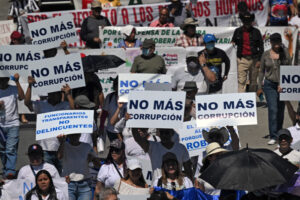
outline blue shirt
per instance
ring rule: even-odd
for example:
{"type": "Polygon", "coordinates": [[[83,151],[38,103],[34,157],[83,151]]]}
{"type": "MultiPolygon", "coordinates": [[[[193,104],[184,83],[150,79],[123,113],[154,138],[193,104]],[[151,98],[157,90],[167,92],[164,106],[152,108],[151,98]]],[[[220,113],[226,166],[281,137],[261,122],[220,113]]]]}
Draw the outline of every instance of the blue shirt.
{"type": "MultiPolygon", "coordinates": [[[[118,48],[123,48],[121,47],[130,48],[126,45],[125,40],[121,40],[117,47],[118,48]]],[[[141,41],[137,39],[135,42],[134,46],[131,48],[135,47],[139,47],[143,44],[142,43],[141,41]]]]}

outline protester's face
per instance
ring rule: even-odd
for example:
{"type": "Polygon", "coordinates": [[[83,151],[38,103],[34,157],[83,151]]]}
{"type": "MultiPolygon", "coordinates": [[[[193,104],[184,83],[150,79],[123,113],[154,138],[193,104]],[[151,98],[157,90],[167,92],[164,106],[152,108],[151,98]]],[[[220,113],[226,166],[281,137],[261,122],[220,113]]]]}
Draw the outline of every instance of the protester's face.
{"type": "Polygon", "coordinates": [[[216,153],[209,156],[208,155],[208,160],[212,162],[213,161],[215,161],[218,157],[219,156],[223,153],[221,151],[220,153],[216,153]]]}
{"type": "Polygon", "coordinates": [[[167,23],[167,20],[169,16],[169,13],[167,9],[162,9],[159,15],[159,20],[161,24],[163,24],[167,23]]]}
{"type": "Polygon", "coordinates": [[[153,47],[149,47],[151,48],[142,48],[142,54],[147,57],[151,56],[154,52],[155,48],[153,47]]]}
{"type": "Polygon", "coordinates": [[[214,42],[210,42],[206,44],[205,43],[206,49],[208,52],[209,53],[213,52],[213,51],[215,47],[215,43],[214,42]]]}
{"type": "Polygon", "coordinates": [[[172,141],[171,139],[173,135],[171,131],[169,130],[160,129],[160,138],[162,143],[166,143],[172,141]]]}
{"type": "Polygon", "coordinates": [[[169,174],[175,174],[177,172],[178,168],[177,162],[174,160],[169,160],[165,162],[165,171],[169,174]]]}
{"type": "Polygon", "coordinates": [[[7,87],[8,86],[9,78],[7,77],[0,77],[0,88],[2,88],[2,89],[7,87]]]}
{"type": "Polygon", "coordinates": [[[249,21],[243,23],[243,24],[246,29],[250,29],[252,25],[252,22],[247,22],[249,21]]]}
{"type": "Polygon", "coordinates": [[[31,155],[29,156],[30,164],[33,166],[38,166],[42,164],[43,160],[43,159],[41,155],[31,155]]]}
{"type": "Polygon", "coordinates": [[[102,8],[100,7],[96,7],[98,8],[93,8],[92,11],[92,15],[97,18],[99,18],[101,14],[102,8]]]}
{"type": "Polygon", "coordinates": [[[271,42],[271,47],[275,52],[279,53],[282,43],[280,42],[271,42]]]}
{"type": "Polygon", "coordinates": [[[142,128],[138,129],[138,131],[141,137],[146,137],[148,134],[148,129],[146,128],[142,128]]]}
{"type": "Polygon", "coordinates": [[[18,39],[13,39],[12,42],[13,45],[17,45],[24,44],[25,43],[25,39],[26,38],[22,37],[18,39]]]}
{"type": "Polygon", "coordinates": [[[190,26],[187,26],[186,31],[187,29],[187,35],[190,36],[194,36],[196,32],[196,26],[192,25],[188,25],[190,26]]]}
{"type": "Polygon", "coordinates": [[[196,76],[199,72],[199,68],[200,70],[199,64],[196,59],[192,59],[194,60],[188,60],[187,63],[187,68],[189,73],[194,76],[195,74],[196,76]]]}
{"type": "Polygon", "coordinates": [[[114,161],[118,161],[121,157],[122,151],[124,150],[112,147],[111,148],[111,157],[112,157],[114,161]]]}
{"type": "Polygon", "coordinates": [[[188,98],[194,100],[197,93],[197,89],[191,91],[187,91],[186,95],[187,97],[188,98]]]}
{"type": "Polygon", "coordinates": [[[37,184],[39,188],[43,191],[47,191],[48,190],[50,185],[50,181],[49,177],[45,174],[42,173],[42,175],[41,173],[37,180],[37,184]]]}
{"type": "Polygon", "coordinates": [[[278,142],[281,149],[286,149],[290,148],[290,145],[292,141],[292,138],[288,137],[290,136],[285,135],[281,135],[280,137],[279,135],[278,142]]]}
{"type": "Polygon", "coordinates": [[[104,199],[107,200],[118,200],[118,199],[117,195],[113,194],[112,194],[108,196],[104,199]]]}
{"type": "Polygon", "coordinates": [[[136,169],[134,170],[129,170],[129,175],[131,180],[132,179],[134,181],[135,181],[139,180],[142,175],[142,170],[140,169],[136,169]]]}
{"type": "Polygon", "coordinates": [[[62,96],[61,92],[52,92],[54,93],[49,93],[48,96],[48,100],[47,100],[49,104],[54,105],[56,105],[61,102],[62,98],[62,96]]]}
{"type": "Polygon", "coordinates": [[[73,135],[69,135],[68,137],[70,141],[71,144],[78,143],[78,142],[80,138],[81,134],[71,134],[73,135]]]}

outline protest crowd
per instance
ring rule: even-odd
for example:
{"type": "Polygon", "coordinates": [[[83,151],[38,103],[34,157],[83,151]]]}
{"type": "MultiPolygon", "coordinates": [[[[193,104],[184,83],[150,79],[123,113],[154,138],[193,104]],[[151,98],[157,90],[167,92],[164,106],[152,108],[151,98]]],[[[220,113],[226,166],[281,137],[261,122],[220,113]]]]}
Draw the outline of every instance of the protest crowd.
{"type": "Polygon", "coordinates": [[[0,200],[97,200],[138,199],[161,200],[181,199],[200,200],[300,200],[300,105],[300,81],[298,29],[300,25],[300,2],[288,0],[261,0],[257,1],[243,0],[129,0],[73,0],[74,10],[61,10],[61,4],[56,5],[58,10],[44,13],[39,0],[11,0],[0,3],[10,5],[6,21],[0,21],[0,152],[2,167],[2,176],[0,182],[0,200]],[[247,125],[256,126],[262,122],[257,120],[257,107],[263,107],[268,113],[268,146],[274,150],[259,149],[240,143],[238,126],[247,125]],[[27,147],[20,140],[21,128],[29,122],[34,123],[35,140],[27,147]],[[28,164],[17,169],[18,150],[21,146],[27,149],[28,164]],[[293,125],[285,128],[283,122],[286,116],[293,125]],[[284,116],[285,106],[289,115],[284,116]]]}

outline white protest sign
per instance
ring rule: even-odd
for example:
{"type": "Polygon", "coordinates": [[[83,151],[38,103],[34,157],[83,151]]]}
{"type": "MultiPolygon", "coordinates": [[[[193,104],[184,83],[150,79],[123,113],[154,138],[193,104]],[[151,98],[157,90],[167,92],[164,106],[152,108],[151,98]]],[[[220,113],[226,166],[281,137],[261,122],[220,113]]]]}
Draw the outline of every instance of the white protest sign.
{"type": "Polygon", "coordinates": [[[283,101],[299,101],[300,99],[300,84],[299,86],[300,80],[300,67],[298,66],[280,66],[280,87],[282,88],[282,92],[280,94],[280,100],[283,101]]]}
{"type": "Polygon", "coordinates": [[[48,138],[52,138],[57,136],[62,133],[66,135],[68,134],[81,133],[93,133],[93,122],[94,110],[62,110],[64,111],[59,111],[40,114],[37,115],[36,134],[36,140],[40,140],[48,138]]]}
{"type": "Polygon", "coordinates": [[[119,102],[128,102],[128,93],[129,95],[131,91],[144,91],[145,87],[145,83],[171,83],[171,77],[170,75],[152,74],[125,74],[121,74],[123,73],[119,74],[119,84],[118,86],[119,102]]]}
{"type": "Polygon", "coordinates": [[[0,77],[8,77],[15,74],[15,73],[19,73],[20,77],[22,80],[27,82],[27,78],[30,74],[29,67],[33,62],[44,59],[43,58],[43,51],[36,46],[30,45],[11,45],[7,46],[0,46],[0,77]]]}
{"type": "Polygon", "coordinates": [[[184,115],[185,100],[186,94],[185,92],[157,91],[131,91],[129,95],[128,103],[127,108],[131,118],[127,121],[126,125],[127,127],[144,128],[178,128],[182,126],[184,115]]]}
{"type": "Polygon", "coordinates": [[[13,20],[3,20],[5,21],[0,21],[0,46],[5,45],[9,45],[11,41],[10,36],[13,31],[14,31],[15,27],[13,20]]]}
{"type": "MultiPolygon", "coordinates": [[[[19,179],[14,179],[16,180],[11,180],[7,182],[3,185],[1,200],[25,200],[25,196],[35,185],[35,180],[19,179]]],[[[54,178],[56,179],[52,179],[54,184],[57,195],[60,197],[60,200],[67,200],[69,199],[68,192],[68,185],[64,178],[54,178]]]]}
{"type": "Polygon", "coordinates": [[[257,124],[257,120],[256,99],[255,93],[237,93],[233,94],[224,94],[206,95],[202,95],[196,96],[196,112],[197,126],[200,127],[221,126],[225,126],[244,125],[252,125],[257,124]]]}
{"type": "Polygon", "coordinates": [[[80,54],[69,54],[71,55],[58,56],[51,58],[46,59],[32,63],[30,67],[30,72],[32,77],[35,78],[36,83],[32,84],[33,90],[33,94],[45,94],[45,90],[48,93],[53,92],[60,91],[63,85],[68,84],[72,89],[85,86],[85,81],[83,71],[82,62],[80,54]]]}
{"type": "MultiPolygon", "coordinates": [[[[203,128],[197,127],[196,120],[191,120],[193,121],[184,122],[182,128],[174,130],[179,134],[179,140],[187,149],[189,153],[190,157],[197,156],[201,156],[202,158],[202,155],[206,148],[208,144],[205,140],[202,134],[203,130],[209,132],[209,130],[214,127],[209,127],[203,128]]],[[[231,142],[231,138],[229,132],[229,139],[224,145],[224,146],[228,146],[231,142]]],[[[238,132],[237,127],[234,127],[236,133],[238,134],[238,132]]],[[[222,126],[218,127],[216,128],[222,128],[220,127],[222,126]]]]}
{"type": "Polygon", "coordinates": [[[59,47],[61,42],[65,40],[68,43],[76,42],[77,40],[77,36],[75,26],[73,20],[73,16],[69,14],[66,14],[61,16],[46,20],[47,21],[42,21],[28,24],[29,32],[32,39],[32,44],[35,45],[41,45],[45,47],[45,49],[56,48],[54,47],[59,47]]]}

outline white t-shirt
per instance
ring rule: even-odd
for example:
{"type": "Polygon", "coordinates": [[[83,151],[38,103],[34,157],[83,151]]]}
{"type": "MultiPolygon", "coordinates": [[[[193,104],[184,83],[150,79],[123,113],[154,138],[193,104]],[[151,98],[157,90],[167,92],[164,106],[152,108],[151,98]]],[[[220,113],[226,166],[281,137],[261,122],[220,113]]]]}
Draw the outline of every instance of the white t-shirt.
{"type": "Polygon", "coordinates": [[[212,186],[212,185],[200,178],[197,178],[197,180],[200,184],[204,185],[205,190],[204,193],[211,195],[220,195],[221,191],[222,190],[216,189],[212,186]]]}
{"type": "Polygon", "coordinates": [[[115,181],[114,187],[119,194],[124,195],[134,195],[149,194],[149,188],[138,188],[128,184],[128,183],[125,182],[120,180],[115,181]]]}
{"type": "MultiPolygon", "coordinates": [[[[55,187],[57,199],[62,200],[68,200],[63,193],[63,192],[56,188],[55,187]]],[[[39,199],[36,193],[34,192],[31,197],[30,200],[39,200],[39,199]]],[[[42,196],[42,200],[48,200],[50,195],[46,196],[44,199],[42,196]]]]}
{"type": "MultiPolygon", "coordinates": [[[[39,114],[49,112],[57,111],[62,110],[66,110],[70,109],[69,102],[64,101],[54,106],[48,103],[47,100],[42,100],[44,101],[34,101],[32,102],[33,106],[33,109],[36,114],[39,114]]],[[[40,144],[44,151],[57,151],[59,147],[59,142],[57,138],[50,138],[48,139],[40,140],[38,143],[40,144]]]]}
{"type": "MultiPolygon", "coordinates": [[[[300,152],[296,151],[297,150],[292,150],[290,153],[282,157],[288,160],[290,162],[295,165],[300,165],[300,152]]],[[[282,156],[282,153],[278,150],[280,149],[276,149],[274,152],[280,156],[282,156]]]]}
{"type": "MultiPolygon", "coordinates": [[[[41,165],[37,166],[32,166],[33,169],[36,175],[40,170],[47,170],[50,174],[52,178],[60,178],[59,174],[56,168],[52,164],[46,163],[42,163],[41,165]]],[[[35,175],[34,175],[30,166],[31,165],[26,165],[21,168],[18,174],[17,180],[18,179],[27,179],[31,180],[35,182],[35,175]]]]}
{"type": "MultiPolygon", "coordinates": [[[[176,191],[177,190],[181,190],[193,187],[193,183],[192,182],[189,178],[185,177],[184,176],[183,185],[179,185],[176,179],[175,184],[176,191]]],[[[172,191],[173,187],[170,181],[168,180],[167,184],[166,185],[162,183],[162,186],[161,187],[172,191]]],[[[159,187],[161,186],[158,186],[158,182],[159,178],[158,178],[154,180],[153,185],[155,187],[159,187]]]]}
{"type": "MultiPolygon", "coordinates": [[[[121,179],[119,174],[112,163],[110,164],[106,164],[102,165],[99,171],[97,178],[98,181],[102,182],[105,186],[106,187],[114,187],[115,182],[121,179]]],[[[124,172],[123,167],[124,166],[120,167],[116,164],[120,173],[121,173],[122,177],[124,177],[124,172]]]]}
{"type": "Polygon", "coordinates": [[[187,150],[183,144],[179,143],[174,143],[173,147],[170,149],[165,148],[160,142],[157,142],[149,141],[150,144],[148,153],[150,157],[153,173],[153,179],[157,179],[156,178],[161,176],[161,170],[162,162],[163,154],[164,156],[167,152],[171,152],[175,154],[179,163],[181,166],[182,168],[183,163],[188,161],[190,158],[187,150]]]}
{"type": "Polygon", "coordinates": [[[300,19],[298,15],[297,15],[293,17],[292,17],[290,21],[289,20],[289,25],[295,26],[296,24],[300,29],[300,19]]]}
{"type": "MultiPolygon", "coordinates": [[[[93,146],[92,133],[81,133],[81,136],[79,140],[81,142],[89,144],[93,149],[93,146]]],[[[97,127],[95,122],[93,122],[93,132],[97,131],[97,127]]]]}
{"type": "Polygon", "coordinates": [[[293,140],[291,144],[291,148],[296,149],[294,150],[300,151],[300,125],[299,127],[298,122],[296,125],[288,128],[288,129],[290,132],[293,138],[293,140]]]}
{"type": "Polygon", "coordinates": [[[62,160],[62,165],[63,167],[62,172],[62,176],[67,176],[71,174],[77,174],[82,175],[84,176],[83,180],[90,177],[88,163],[88,155],[93,153],[92,149],[90,145],[86,143],[80,143],[80,145],[76,146],[71,145],[67,142],[65,142],[64,149],[64,154],[62,160]]]}
{"type": "MultiPolygon", "coordinates": [[[[126,156],[131,157],[135,157],[139,159],[142,159],[151,160],[147,152],[146,154],[139,144],[135,141],[133,137],[129,137],[131,138],[126,139],[124,143],[125,143],[125,152],[126,156]]],[[[150,136],[148,139],[148,141],[155,141],[154,138],[154,136],[150,136]]],[[[156,136],[155,137],[157,142],[161,141],[160,140],[160,138],[156,136]]]]}
{"type": "Polygon", "coordinates": [[[7,89],[4,90],[0,89],[0,101],[4,101],[4,109],[1,109],[0,112],[0,126],[3,127],[9,127],[18,126],[20,125],[18,113],[17,99],[18,97],[18,90],[16,86],[13,86],[9,85],[7,89]]]}

